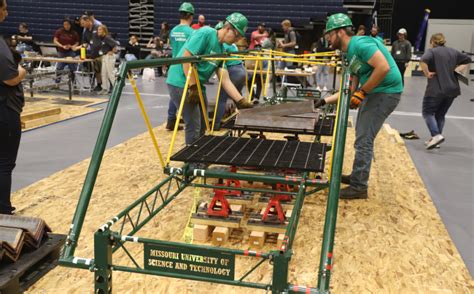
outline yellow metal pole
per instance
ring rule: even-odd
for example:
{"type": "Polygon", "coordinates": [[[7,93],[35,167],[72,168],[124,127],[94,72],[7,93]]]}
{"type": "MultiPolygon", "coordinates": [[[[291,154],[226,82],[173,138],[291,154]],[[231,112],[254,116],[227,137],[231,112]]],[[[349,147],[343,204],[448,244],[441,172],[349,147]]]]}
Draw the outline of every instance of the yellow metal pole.
{"type": "Polygon", "coordinates": [[[258,68],[258,64],[259,64],[258,60],[260,57],[260,55],[256,56],[258,57],[255,64],[252,80],[250,89],[250,93],[248,99],[250,103],[252,100],[253,88],[254,88],[256,76],[258,68]]]}
{"type": "Polygon", "coordinates": [[[245,75],[245,85],[246,89],[247,97],[249,96],[248,78],[248,72],[247,68],[245,64],[245,63],[244,61],[245,75]]]}
{"type": "Polygon", "coordinates": [[[176,137],[178,131],[179,123],[181,119],[182,113],[184,106],[185,100],[187,95],[187,91],[189,86],[189,82],[191,75],[193,71],[193,67],[194,66],[190,65],[187,75],[187,77],[185,85],[181,99],[180,104],[177,115],[177,119],[175,125],[168,153],[167,158],[166,164],[168,165],[170,161],[171,155],[173,151],[174,146],[176,137]]]}
{"type": "Polygon", "coordinates": [[[147,114],[142,100],[138,89],[136,85],[136,82],[132,75],[129,72],[128,77],[134,92],[136,99],[138,103],[149,133],[161,164],[163,169],[165,168],[165,164],[161,151],[160,151],[156,137],[153,131],[153,128],[147,114]]]}
{"type": "Polygon", "coordinates": [[[207,130],[209,131],[210,129],[209,120],[208,118],[207,107],[205,104],[204,98],[202,92],[202,90],[197,70],[194,65],[193,68],[192,66],[193,70],[194,76],[198,90],[202,112],[204,118],[206,129],[207,130]]]}
{"type": "MultiPolygon", "coordinates": [[[[265,83],[263,92],[263,96],[266,97],[267,95],[267,90],[269,82],[270,74],[271,63],[268,59],[267,64],[266,76],[265,83]]],[[[269,54],[270,60],[272,57],[272,53],[270,50],[270,56],[269,54]]]]}
{"type": "MultiPolygon", "coordinates": [[[[337,128],[338,122],[338,117],[340,104],[340,100],[342,96],[342,85],[343,79],[341,78],[337,106],[335,121],[334,132],[337,128]]],[[[328,179],[330,182],[331,178],[332,162],[334,157],[334,153],[332,148],[329,164],[328,173],[328,179]]],[[[334,148],[335,138],[337,137],[333,133],[331,146],[334,148]]]]}
{"type": "Polygon", "coordinates": [[[263,69],[263,59],[262,59],[257,62],[259,62],[260,78],[261,87],[265,86],[264,85],[263,69]]]}
{"type": "MultiPolygon", "coordinates": [[[[211,132],[211,135],[213,135],[214,131],[216,118],[218,106],[221,91],[223,72],[223,70],[222,70],[220,75],[218,87],[215,106],[213,117],[211,132]]],[[[222,65],[222,69],[226,68],[225,67],[225,60],[222,65]]]]}

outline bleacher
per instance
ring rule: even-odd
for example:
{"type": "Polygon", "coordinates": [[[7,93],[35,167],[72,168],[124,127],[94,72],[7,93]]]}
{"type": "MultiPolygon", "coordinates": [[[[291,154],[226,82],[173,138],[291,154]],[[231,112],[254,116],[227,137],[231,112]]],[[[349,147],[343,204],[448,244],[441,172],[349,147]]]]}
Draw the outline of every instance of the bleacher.
{"type": "MultiPolygon", "coordinates": [[[[74,17],[79,16],[86,10],[92,10],[98,19],[108,26],[110,31],[118,34],[118,38],[122,43],[128,39],[129,29],[129,0],[85,0],[78,2],[59,0],[8,0],[9,15],[4,23],[0,27],[0,33],[4,35],[16,34],[19,23],[24,22],[28,23],[32,34],[39,41],[51,42],[55,30],[62,26],[62,19],[66,16],[74,17]]],[[[246,0],[219,2],[208,0],[196,0],[191,1],[195,7],[197,14],[205,14],[208,24],[214,25],[232,12],[241,12],[249,18],[249,34],[259,22],[264,22],[269,26],[279,31],[281,21],[287,18],[291,20],[294,26],[301,27],[308,25],[315,21],[323,21],[328,13],[345,12],[341,0],[328,0],[324,1],[314,0],[300,0],[296,1],[282,0],[246,0]]],[[[154,0],[154,10],[155,33],[159,33],[161,21],[168,21],[172,27],[178,22],[178,14],[177,9],[184,0],[154,0]]]]}
{"type": "Polygon", "coordinates": [[[0,27],[0,33],[4,35],[16,34],[19,23],[26,22],[29,26],[29,30],[37,41],[52,42],[54,31],[62,26],[62,20],[67,16],[73,18],[80,15],[86,10],[92,10],[97,19],[101,21],[108,26],[110,31],[118,34],[119,41],[124,41],[128,39],[128,16],[129,0],[84,0],[77,2],[73,1],[55,0],[8,0],[8,7],[9,15],[6,20],[0,27]]]}
{"type": "MultiPolygon", "coordinates": [[[[294,26],[301,27],[307,25],[312,21],[324,20],[328,13],[344,12],[343,4],[342,0],[323,1],[315,0],[300,0],[296,1],[284,0],[244,0],[219,2],[208,0],[196,0],[192,2],[196,10],[196,14],[202,14],[206,16],[206,20],[208,24],[215,25],[218,21],[222,20],[228,15],[233,12],[240,12],[247,16],[249,20],[249,30],[253,30],[259,22],[265,22],[267,26],[280,30],[280,25],[281,21],[287,18],[291,20],[294,26]]],[[[169,21],[172,26],[177,23],[177,10],[182,0],[154,0],[155,4],[155,24],[158,24],[163,21],[169,21]]],[[[155,30],[159,30],[159,26],[155,26],[155,30]]]]}

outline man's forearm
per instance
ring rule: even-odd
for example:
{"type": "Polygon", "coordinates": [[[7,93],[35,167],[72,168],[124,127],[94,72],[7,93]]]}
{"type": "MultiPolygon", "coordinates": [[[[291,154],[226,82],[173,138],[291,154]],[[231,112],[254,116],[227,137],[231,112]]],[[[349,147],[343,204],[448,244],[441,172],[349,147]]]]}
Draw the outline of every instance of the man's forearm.
{"type": "Polygon", "coordinates": [[[364,92],[369,93],[383,81],[389,71],[386,68],[382,67],[375,67],[374,70],[367,81],[361,88],[364,92]]]}

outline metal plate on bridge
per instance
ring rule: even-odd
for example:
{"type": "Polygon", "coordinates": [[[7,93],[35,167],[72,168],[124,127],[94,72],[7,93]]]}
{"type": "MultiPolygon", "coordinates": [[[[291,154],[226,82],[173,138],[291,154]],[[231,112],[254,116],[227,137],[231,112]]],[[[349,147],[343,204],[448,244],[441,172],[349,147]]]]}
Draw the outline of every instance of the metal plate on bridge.
{"type": "Polygon", "coordinates": [[[177,161],[229,165],[243,167],[253,167],[267,169],[291,169],[301,171],[309,171],[322,172],[324,167],[326,144],[295,141],[267,140],[250,138],[223,136],[203,136],[174,155],[170,160],[177,161]]]}
{"type": "Polygon", "coordinates": [[[144,265],[146,270],[156,271],[209,278],[223,280],[234,280],[235,276],[235,255],[230,253],[215,250],[195,248],[183,245],[181,246],[158,244],[154,244],[144,243],[144,265]]]}

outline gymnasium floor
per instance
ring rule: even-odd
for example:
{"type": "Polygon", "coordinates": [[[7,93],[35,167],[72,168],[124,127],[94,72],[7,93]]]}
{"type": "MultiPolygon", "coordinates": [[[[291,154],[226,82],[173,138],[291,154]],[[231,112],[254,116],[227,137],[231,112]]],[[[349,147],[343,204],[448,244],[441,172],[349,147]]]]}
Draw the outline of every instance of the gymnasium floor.
{"type": "MultiPolygon", "coordinates": [[[[426,151],[422,142],[428,139],[429,134],[421,115],[421,103],[425,85],[425,79],[421,77],[405,78],[406,86],[401,103],[387,121],[393,127],[402,132],[413,130],[420,136],[420,140],[406,141],[407,148],[448,230],[471,274],[474,278],[474,190],[473,186],[474,176],[474,102],[469,102],[474,96],[474,86],[462,86],[462,94],[455,102],[449,112],[444,132],[446,140],[439,150],[426,151]]],[[[104,111],[92,114],[23,133],[17,164],[13,180],[13,192],[91,156],[104,111]]],[[[109,141],[109,148],[126,140],[146,131],[144,124],[130,86],[126,86],[118,109],[115,123],[109,141]]],[[[167,90],[163,79],[159,78],[153,83],[139,82],[139,87],[153,125],[155,126],[165,122],[168,102],[167,90]]],[[[209,99],[212,99],[217,85],[208,86],[209,99]]],[[[104,110],[107,104],[103,104],[104,110]]]]}

